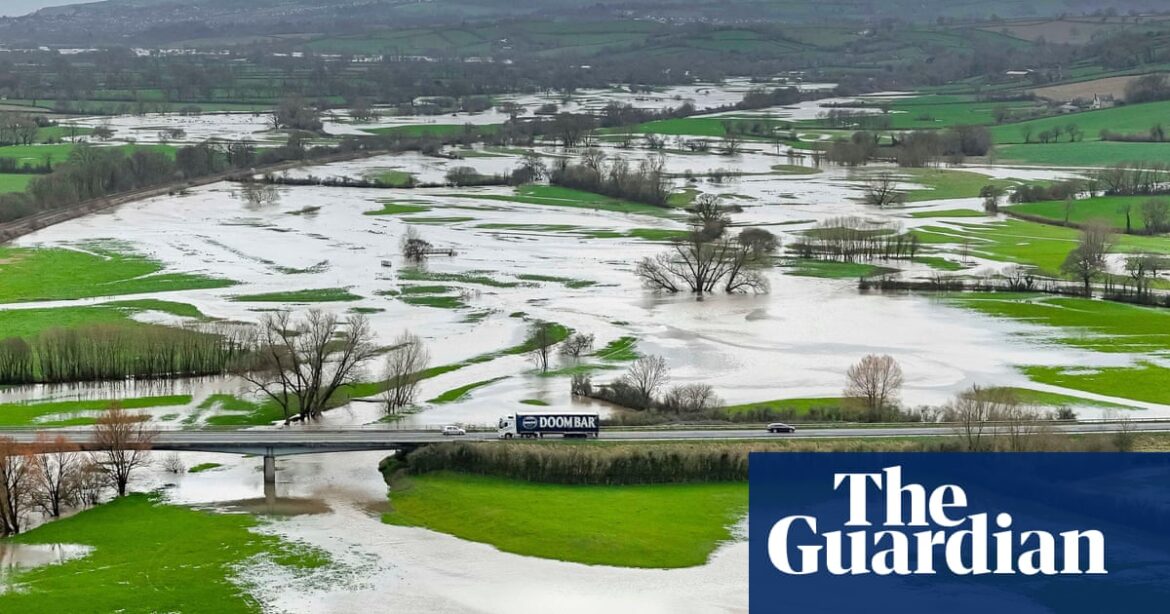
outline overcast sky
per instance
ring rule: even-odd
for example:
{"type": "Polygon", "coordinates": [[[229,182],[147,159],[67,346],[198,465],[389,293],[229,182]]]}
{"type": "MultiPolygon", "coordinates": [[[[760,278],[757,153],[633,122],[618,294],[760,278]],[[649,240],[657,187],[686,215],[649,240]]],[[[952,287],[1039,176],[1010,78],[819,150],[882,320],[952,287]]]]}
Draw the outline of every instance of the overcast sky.
{"type": "Polygon", "coordinates": [[[16,16],[30,13],[42,8],[72,4],[78,4],[97,0],[0,0],[0,16],[16,16]]]}

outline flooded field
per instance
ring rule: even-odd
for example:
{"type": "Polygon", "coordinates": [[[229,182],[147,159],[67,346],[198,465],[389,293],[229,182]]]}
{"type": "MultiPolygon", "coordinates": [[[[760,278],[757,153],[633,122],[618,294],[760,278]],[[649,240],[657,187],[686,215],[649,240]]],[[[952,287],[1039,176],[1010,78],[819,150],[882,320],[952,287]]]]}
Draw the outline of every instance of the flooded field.
{"type": "Polygon", "coordinates": [[[284,577],[264,564],[240,569],[240,579],[270,611],[400,611],[514,613],[546,613],[551,603],[564,612],[594,612],[603,609],[657,613],[681,612],[712,613],[746,612],[747,542],[737,541],[719,548],[705,566],[676,570],[641,570],[574,564],[503,553],[491,547],[422,529],[385,524],[379,519],[387,504],[387,488],[376,468],[385,452],[293,456],[279,459],[276,487],[265,492],[259,459],[227,455],[183,453],[181,458],[188,468],[203,463],[221,463],[221,468],[178,476],[158,470],[141,474],[137,489],[162,488],[169,502],[232,512],[246,511],[272,518],[261,530],[327,551],[334,564],[314,577],[284,577]],[[535,576],[542,579],[538,587],[531,581],[535,576]]]}
{"type": "MultiPolygon", "coordinates": [[[[597,346],[634,337],[638,353],[665,356],[675,383],[708,382],[728,404],[787,398],[838,396],[846,368],[866,353],[895,355],[906,371],[905,405],[938,404],[971,384],[1023,386],[1054,392],[1070,392],[1028,382],[1016,365],[1120,366],[1133,358],[1124,354],[1104,354],[1038,341],[1039,327],[964,311],[926,296],[859,294],[855,279],[823,279],[791,275],[782,267],[768,271],[769,294],[721,296],[658,295],[644,289],[632,271],[636,261],[665,249],[656,233],[685,230],[685,213],[665,210],[656,215],[610,211],[569,202],[527,202],[508,187],[391,190],[280,186],[276,200],[259,205],[243,198],[238,184],[220,183],[177,195],[146,200],[38,231],[19,240],[21,246],[77,246],[85,240],[114,238],[165,264],[167,271],[208,274],[238,282],[229,288],[174,292],[150,296],[192,305],[207,316],[224,321],[254,322],[274,308],[367,312],[380,342],[388,343],[406,330],[422,336],[431,352],[433,365],[454,364],[522,343],[530,321],[545,320],[596,336],[597,346]],[[456,256],[435,256],[419,267],[403,261],[397,246],[409,226],[437,247],[455,249],[456,256]],[[321,303],[238,300],[249,295],[340,288],[349,293],[341,300],[321,303]],[[451,299],[434,305],[408,303],[402,291],[422,284],[437,285],[451,299]],[[376,215],[389,202],[391,214],[376,215]]],[[[878,210],[860,203],[859,179],[847,169],[826,168],[795,176],[774,172],[772,167],[793,161],[760,145],[735,155],[664,153],[663,158],[670,172],[699,176],[729,166],[744,175],[724,182],[676,180],[679,187],[717,194],[743,208],[735,223],[768,228],[788,243],[823,219],[860,215],[907,228],[948,223],[912,213],[981,207],[977,198],[918,202],[904,209],[878,210]]],[[[432,403],[404,420],[403,425],[490,424],[522,400],[536,400],[558,409],[572,408],[567,376],[540,375],[524,355],[502,355],[423,381],[420,396],[423,401],[468,384],[483,384],[452,402],[432,403]]],[[[506,173],[520,161],[512,152],[488,152],[458,161],[410,153],[290,171],[289,176],[358,177],[391,169],[413,174],[422,181],[439,181],[452,166],[472,166],[482,174],[506,173]]],[[[199,424],[190,414],[213,393],[242,394],[241,382],[212,380],[174,386],[192,397],[189,404],[153,413],[174,423],[199,424]]],[[[367,424],[383,416],[380,404],[356,402],[327,414],[327,424],[367,424]]],[[[1051,178],[1054,172],[996,167],[972,170],[996,177],[1051,178]]],[[[964,265],[971,276],[1002,270],[1008,265],[969,256],[964,265]]],[[[36,388],[0,392],[4,400],[41,399],[47,391],[36,388]]],[[[83,387],[49,393],[61,398],[101,398],[102,392],[83,387]]],[[[932,276],[928,265],[900,263],[905,278],[932,276]]],[[[60,307],[76,300],[5,305],[6,309],[60,307]]],[[[653,154],[607,147],[608,154],[636,160],[653,154]]],[[[136,317],[177,323],[175,315],[147,313],[136,317]]],[[[550,147],[537,149],[551,162],[564,152],[550,147]]],[[[1127,402],[1161,414],[1163,407],[1127,402]]]]}

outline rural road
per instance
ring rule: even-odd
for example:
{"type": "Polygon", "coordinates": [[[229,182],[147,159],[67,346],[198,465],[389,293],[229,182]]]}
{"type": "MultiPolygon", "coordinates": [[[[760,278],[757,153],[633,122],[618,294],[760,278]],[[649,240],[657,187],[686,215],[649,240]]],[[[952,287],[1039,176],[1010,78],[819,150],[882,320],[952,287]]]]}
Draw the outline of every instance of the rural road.
{"type": "MultiPolygon", "coordinates": [[[[448,441],[499,441],[494,432],[472,432],[465,436],[444,436],[435,431],[364,428],[342,429],[287,429],[266,430],[191,430],[159,432],[153,445],[157,449],[220,452],[294,454],[334,451],[391,449],[448,441]]],[[[733,441],[779,439],[881,438],[955,435],[955,428],[946,426],[874,426],[876,427],[804,428],[790,434],[770,434],[761,429],[718,429],[602,430],[600,439],[604,441],[639,442],[684,441],[733,441]]],[[[1067,434],[1105,433],[1120,431],[1119,423],[1088,422],[1049,425],[1049,431],[1067,434]]],[[[91,442],[92,431],[84,429],[55,429],[48,431],[54,436],[61,435],[83,446],[91,442]]],[[[1130,422],[1126,427],[1131,432],[1170,432],[1170,421],[1130,422]]],[[[31,442],[38,433],[29,429],[0,429],[0,437],[10,437],[19,442],[31,442]]],[[[984,435],[994,434],[999,427],[984,428],[984,435]]]]}

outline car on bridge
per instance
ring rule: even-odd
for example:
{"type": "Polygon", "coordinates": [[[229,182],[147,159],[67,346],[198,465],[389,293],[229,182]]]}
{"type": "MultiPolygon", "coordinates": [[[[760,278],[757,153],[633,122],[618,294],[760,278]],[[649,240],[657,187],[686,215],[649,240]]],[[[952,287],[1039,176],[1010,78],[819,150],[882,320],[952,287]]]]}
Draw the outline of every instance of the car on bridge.
{"type": "Polygon", "coordinates": [[[796,429],[793,426],[778,422],[768,424],[766,428],[769,433],[795,433],[796,429]]]}
{"type": "Polygon", "coordinates": [[[461,436],[466,435],[466,430],[458,426],[454,425],[447,425],[442,427],[441,431],[442,435],[447,436],[461,436]]]}

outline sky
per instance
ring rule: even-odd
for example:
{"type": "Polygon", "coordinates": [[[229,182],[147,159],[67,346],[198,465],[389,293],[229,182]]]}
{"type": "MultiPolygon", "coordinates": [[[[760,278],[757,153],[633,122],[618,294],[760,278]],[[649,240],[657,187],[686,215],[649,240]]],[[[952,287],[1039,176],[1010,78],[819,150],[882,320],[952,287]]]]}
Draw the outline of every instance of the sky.
{"type": "Polygon", "coordinates": [[[5,17],[22,15],[30,13],[42,8],[72,4],[77,4],[95,0],[0,0],[0,15],[5,17]]]}

